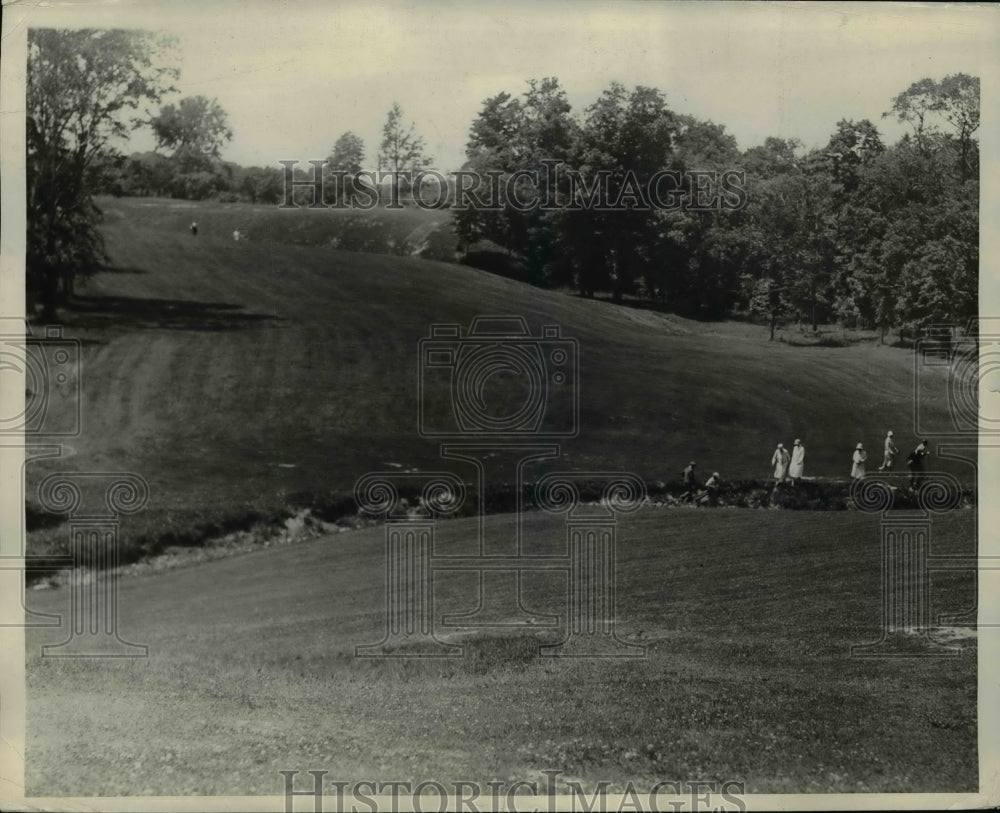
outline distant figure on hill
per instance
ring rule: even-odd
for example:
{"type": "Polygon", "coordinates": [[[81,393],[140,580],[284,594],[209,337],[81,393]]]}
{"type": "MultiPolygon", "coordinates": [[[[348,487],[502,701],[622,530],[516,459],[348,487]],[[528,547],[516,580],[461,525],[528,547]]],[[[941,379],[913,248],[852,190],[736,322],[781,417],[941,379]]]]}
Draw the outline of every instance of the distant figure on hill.
{"type": "Polygon", "coordinates": [[[198,232],[198,226],[197,222],[192,222],[190,226],[190,230],[193,236],[197,236],[198,232]]]}
{"type": "Polygon", "coordinates": [[[695,462],[691,461],[684,469],[682,473],[682,481],[686,489],[685,493],[681,497],[688,500],[693,500],[697,486],[697,481],[695,475],[695,462]]]}
{"type": "Polygon", "coordinates": [[[800,439],[796,438],[794,442],[791,457],[788,475],[793,482],[803,477],[805,452],[805,448],[801,443],[800,439]]]}
{"type": "Polygon", "coordinates": [[[233,233],[233,240],[237,242],[240,241],[242,235],[241,234],[238,230],[234,230],[233,233]]]}
{"type": "Polygon", "coordinates": [[[774,467],[774,477],[777,483],[784,482],[787,477],[790,458],[789,453],[781,443],[778,443],[775,451],[772,456],[771,463],[774,467]]]}
{"type": "Polygon", "coordinates": [[[851,473],[852,479],[863,479],[866,475],[866,466],[867,454],[863,447],[863,443],[858,443],[853,454],[853,461],[851,473]]]}
{"type": "Polygon", "coordinates": [[[887,433],[884,443],[884,456],[882,464],[879,467],[879,471],[887,470],[891,471],[895,457],[899,451],[892,439],[894,434],[890,429],[887,433]]]}
{"type": "Polygon", "coordinates": [[[915,488],[920,485],[924,478],[925,464],[925,458],[930,454],[927,440],[921,440],[917,447],[910,454],[907,459],[907,466],[910,472],[909,477],[911,488],[915,488]]]}

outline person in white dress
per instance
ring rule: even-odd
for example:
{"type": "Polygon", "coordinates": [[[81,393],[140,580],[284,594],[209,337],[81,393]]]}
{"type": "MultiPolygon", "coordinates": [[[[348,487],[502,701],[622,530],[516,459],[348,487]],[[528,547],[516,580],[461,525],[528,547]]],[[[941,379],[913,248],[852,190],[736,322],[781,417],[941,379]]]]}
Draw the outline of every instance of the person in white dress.
{"type": "Polygon", "coordinates": [[[772,456],[771,463],[774,467],[774,477],[777,483],[781,483],[787,478],[790,455],[783,445],[779,442],[772,456]]]}
{"type": "Polygon", "coordinates": [[[788,475],[790,479],[794,481],[802,478],[804,470],[805,447],[801,443],[800,439],[796,438],[794,442],[792,451],[788,475]]]}
{"type": "Polygon", "coordinates": [[[852,479],[861,479],[865,477],[866,473],[866,466],[867,454],[863,447],[863,443],[858,443],[853,455],[853,463],[851,473],[852,479]]]}

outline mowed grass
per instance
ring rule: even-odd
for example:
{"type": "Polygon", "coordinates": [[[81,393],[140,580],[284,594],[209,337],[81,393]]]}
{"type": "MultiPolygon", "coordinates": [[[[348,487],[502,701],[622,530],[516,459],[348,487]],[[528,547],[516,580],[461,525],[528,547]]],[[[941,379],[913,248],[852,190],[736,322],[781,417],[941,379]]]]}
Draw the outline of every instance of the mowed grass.
{"type": "Polygon", "coordinates": [[[212,201],[198,202],[151,198],[98,198],[107,222],[126,220],[133,224],[184,233],[193,221],[198,223],[200,236],[229,237],[238,229],[243,237],[254,242],[272,242],[307,245],[383,254],[420,255],[453,260],[458,240],[451,228],[451,212],[417,207],[358,209],[310,209],[305,204],[296,209],[280,209],[277,204],[224,203],[212,201]]]}
{"type": "MultiPolygon", "coordinates": [[[[121,585],[121,632],[126,639],[150,645],[149,660],[123,663],[41,659],[38,646],[63,639],[59,630],[28,633],[28,794],[281,794],[281,769],[328,769],[328,780],[531,780],[554,768],[592,788],[597,781],[732,780],[745,782],[748,792],[972,791],[977,785],[975,645],[965,642],[960,658],[851,659],[850,646],[880,638],[880,550],[877,518],[853,512],[644,510],[619,523],[617,629],[623,639],[648,646],[647,659],[623,661],[537,658],[537,642],[560,637],[558,630],[525,638],[470,629],[465,659],[437,661],[355,659],[354,646],[379,641],[384,629],[384,549],[381,529],[374,528],[218,561],[157,576],[126,579],[121,585]]],[[[957,511],[933,521],[934,552],[956,554],[974,550],[975,512],[957,511]]],[[[525,575],[524,605],[539,612],[565,614],[565,575],[525,575]]],[[[477,597],[472,573],[451,573],[435,581],[436,615],[473,609],[477,597]]],[[[974,598],[972,574],[953,573],[933,580],[934,613],[967,610],[974,598]]],[[[532,553],[558,553],[565,546],[562,518],[528,513],[524,530],[532,553]]],[[[468,553],[474,547],[475,521],[457,520],[438,524],[438,553],[468,553]]],[[[32,609],[66,613],[66,591],[30,591],[32,609]]],[[[513,515],[489,516],[486,533],[496,544],[514,537],[513,515]]]]}
{"type": "MultiPolygon", "coordinates": [[[[148,510],[123,522],[123,538],[170,529],[182,536],[194,525],[219,528],[235,515],[271,516],[303,493],[348,496],[360,475],[389,467],[440,469],[439,443],[418,434],[418,343],[437,322],[467,325],[478,314],[511,314],[525,317],[534,336],[551,323],[578,342],[580,435],[561,444],[562,456],[539,467],[592,471],[628,470],[652,482],[674,480],[690,458],[731,480],[766,477],[773,445],[801,437],[807,447],[806,474],[847,477],[854,444],[863,440],[877,463],[880,440],[891,426],[902,449],[910,446],[915,381],[908,351],[869,344],[841,348],[795,347],[768,341],[765,328],[739,323],[704,323],[538,289],[464,266],[272,241],[232,242],[228,228],[235,215],[221,205],[111,200],[104,231],[115,270],[96,275],[61,317],[67,336],[82,340],[82,435],[66,440],[63,456],[27,466],[28,495],[45,474],[58,470],[134,471],[152,486],[148,510]],[[186,224],[196,216],[204,226],[198,237],[189,235],[186,224]],[[206,228],[213,211],[227,230],[206,228]]],[[[345,212],[274,211],[264,214],[293,231],[300,219],[343,218],[345,212]]],[[[938,425],[947,421],[946,398],[926,404],[938,425]]],[[[971,479],[971,466],[935,459],[934,464],[971,479]]],[[[43,538],[57,541],[63,529],[49,528],[43,538]]],[[[474,472],[450,464],[470,479],[474,472]]],[[[438,423],[452,420],[439,410],[438,423]]]]}

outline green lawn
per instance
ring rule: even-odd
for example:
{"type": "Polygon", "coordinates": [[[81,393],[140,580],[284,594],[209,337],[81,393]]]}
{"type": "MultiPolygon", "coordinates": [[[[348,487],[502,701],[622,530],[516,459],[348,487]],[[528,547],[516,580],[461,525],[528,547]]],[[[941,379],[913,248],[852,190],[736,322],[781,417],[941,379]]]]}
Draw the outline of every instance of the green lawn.
{"type": "MultiPolygon", "coordinates": [[[[768,341],[765,328],[739,323],[706,323],[538,289],[464,266],[270,241],[237,243],[206,228],[195,239],[186,230],[191,206],[185,202],[106,201],[109,214],[104,230],[116,272],[101,273],[80,290],[79,301],[60,315],[68,336],[83,341],[82,436],[68,440],[63,457],[27,466],[28,495],[45,474],[58,470],[132,471],[146,478],[152,487],[149,509],[123,524],[124,539],[167,532],[187,538],[281,511],[301,493],[350,496],[354,482],[366,472],[390,467],[440,469],[439,442],[419,437],[418,428],[418,344],[435,322],[467,325],[476,314],[506,313],[525,317],[534,336],[549,323],[578,342],[580,435],[562,443],[562,457],[543,466],[581,471],[629,470],[652,482],[675,480],[690,458],[730,479],[765,478],[774,444],[801,437],[807,447],[806,474],[847,477],[854,444],[865,441],[874,460],[886,428],[893,427],[901,449],[912,443],[914,376],[909,352],[872,343],[845,347],[799,347],[768,341]]],[[[266,211],[269,223],[343,217],[344,212],[266,211]]],[[[36,552],[57,545],[65,531],[57,526],[31,535],[36,552]]],[[[221,204],[195,205],[202,223],[218,209],[220,219],[233,214],[221,204]]],[[[935,459],[934,464],[971,480],[971,466],[935,459]]],[[[938,423],[947,417],[944,399],[928,405],[938,423]]],[[[435,213],[393,212],[403,220],[435,213]]]]}
{"type": "MultiPolygon", "coordinates": [[[[38,645],[61,637],[34,631],[28,641],[29,793],[280,793],[278,769],[328,769],[335,778],[530,779],[549,767],[586,781],[701,778],[744,781],[748,791],[960,791],[977,787],[975,643],[967,639],[958,659],[859,660],[848,657],[852,645],[879,638],[880,551],[876,519],[854,512],[645,509],[620,524],[618,613],[621,636],[648,647],[647,659],[627,662],[536,658],[537,641],[469,630],[467,658],[440,662],[355,660],[354,647],[382,637],[384,547],[377,527],[124,580],[121,601],[124,637],[150,645],[150,660],[125,663],[40,659],[38,645]]],[[[768,342],[765,328],[739,323],[706,323],[535,288],[470,268],[408,257],[341,251],[323,244],[325,212],[263,212],[249,242],[233,243],[228,233],[247,208],[117,200],[104,228],[115,269],[94,277],[62,319],[68,335],[82,341],[82,435],[66,442],[63,457],[27,466],[28,497],[45,474],[58,470],[135,472],[150,482],[150,507],[122,523],[123,543],[156,536],[192,543],[255,522],[267,523],[308,494],[349,501],[355,481],[370,470],[441,469],[439,443],[418,433],[418,344],[435,322],[467,324],[478,314],[523,315],[534,334],[552,323],[580,344],[580,435],[561,444],[561,457],[527,470],[632,471],[651,482],[675,480],[689,459],[732,480],[766,477],[774,443],[805,440],[807,474],[846,478],[859,439],[874,453],[889,427],[903,449],[911,443],[915,381],[909,352],[872,343],[832,348],[768,342]],[[262,238],[280,215],[302,228],[302,241],[262,238]],[[204,226],[196,239],[186,231],[193,216],[204,226]]],[[[975,512],[963,509],[935,520],[935,546],[967,553],[975,546],[975,512]]],[[[525,602],[540,613],[564,611],[564,576],[525,575],[525,602]]],[[[438,613],[471,610],[475,589],[470,573],[451,573],[436,582],[438,613]]],[[[934,577],[936,610],[960,610],[972,603],[970,575],[934,577]]],[[[560,521],[536,513],[526,517],[533,544],[560,549],[560,521]]],[[[475,523],[464,518],[440,524],[440,545],[467,553],[475,523]]],[[[49,524],[28,536],[31,553],[65,548],[66,526],[49,524]]],[[[32,608],[65,612],[68,590],[31,591],[32,608]]],[[[511,538],[513,518],[497,514],[486,522],[493,542],[511,538]]],[[[972,482],[972,466],[936,459],[933,464],[972,482]]],[[[947,418],[945,401],[925,403],[938,424],[947,418]]],[[[403,212],[398,231],[426,227],[403,212]]]]}
{"type": "MultiPolygon", "coordinates": [[[[727,779],[745,782],[748,792],[973,791],[977,786],[975,641],[965,641],[959,659],[852,660],[850,647],[879,638],[879,539],[876,519],[855,512],[644,510],[620,523],[618,556],[618,629],[622,638],[649,647],[645,661],[538,659],[537,640],[468,631],[466,658],[455,660],[357,660],[354,646],[379,640],[384,626],[382,530],[370,529],[231,558],[157,576],[125,579],[121,589],[122,635],[150,646],[149,660],[126,663],[41,659],[38,646],[64,636],[35,630],[28,640],[28,789],[30,794],[280,794],[280,769],[327,769],[331,779],[472,780],[539,778],[541,769],[558,769],[592,787],[598,780],[727,779]]],[[[960,510],[934,521],[935,552],[963,553],[971,550],[976,514],[960,510]]],[[[535,611],[564,612],[564,576],[537,573],[525,579],[525,604],[535,611]]],[[[438,614],[471,609],[476,597],[471,574],[441,575],[435,585],[438,614]]],[[[972,577],[954,574],[933,581],[935,612],[961,610],[971,603],[972,577]]],[[[560,518],[529,513],[525,527],[536,550],[558,552],[564,534],[560,518]]],[[[439,525],[439,552],[466,552],[475,529],[472,520],[455,520],[439,525]]],[[[64,611],[66,591],[31,591],[34,609],[64,611]]],[[[512,515],[488,518],[491,540],[511,534],[512,515]]]]}

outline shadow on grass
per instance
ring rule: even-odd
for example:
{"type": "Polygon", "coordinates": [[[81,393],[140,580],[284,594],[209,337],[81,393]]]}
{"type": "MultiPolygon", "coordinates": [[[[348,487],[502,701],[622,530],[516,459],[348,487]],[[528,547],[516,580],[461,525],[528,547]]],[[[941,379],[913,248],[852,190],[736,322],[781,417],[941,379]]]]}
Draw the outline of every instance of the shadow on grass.
{"type": "Polygon", "coordinates": [[[242,311],[243,306],[235,303],[164,299],[152,299],[115,296],[76,296],[65,308],[66,322],[80,328],[151,328],[203,331],[222,331],[252,328],[282,318],[271,314],[249,313],[242,311]]]}

